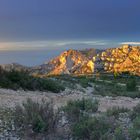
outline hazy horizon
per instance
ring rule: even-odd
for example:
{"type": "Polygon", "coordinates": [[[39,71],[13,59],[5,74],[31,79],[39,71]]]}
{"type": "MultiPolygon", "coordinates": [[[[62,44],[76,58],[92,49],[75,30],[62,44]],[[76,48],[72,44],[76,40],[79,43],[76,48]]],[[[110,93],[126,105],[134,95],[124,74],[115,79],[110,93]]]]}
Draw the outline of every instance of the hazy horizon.
{"type": "Polygon", "coordinates": [[[27,66],[32,66],[39,65],[45,62],[50,60],[59,55],[64,51],[71,49],[79,50],[88,48],[103,49],[105,44],[100,42],[88,42],[82,43],[74,42],[71,44],[70,42],[66,43],[62,42],[50,43],[47,45],[52,45],[52,47],[50,48],[47,47],[46,43],[39,43],[40,45],[40,47],[37,47],[38,43],[34,43],[34,45],[32,46],[30,46],[30,43],[20,42],[21,43],[17,42],[19,43],[13,43],[13,45],[9,46],[12,43],[4,43],[7,47],[9,49],[1,48],[0,49],[0,64],[18,63],[27,66]],[[23,45],[26,45],[30,47],[26,47],[23,45]],[[15,45],[14,47],[13,47],[11,46],[15,45]],[[15,47],[16,46],[17,44],[17,47],[15,47]]]}

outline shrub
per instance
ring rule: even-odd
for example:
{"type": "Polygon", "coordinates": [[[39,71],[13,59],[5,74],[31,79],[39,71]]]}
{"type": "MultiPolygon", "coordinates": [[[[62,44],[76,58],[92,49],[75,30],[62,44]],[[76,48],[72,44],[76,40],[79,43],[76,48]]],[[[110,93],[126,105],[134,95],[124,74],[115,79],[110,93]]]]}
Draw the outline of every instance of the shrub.
{"type": "Polygon", "coordinates": [[[114,140],[126,140],[126,137],[124,133],[123,128],[119,127],[117,127],[114,132],[114,140]]]}
{"type": "Polygon", "coordinates": [[[138,140],[136,139],[140,138],[140,117],[137,117],[133,122],[133,126],[131,127],[129,133],[130,131],[130,136],[132,140],[138,140]]]}
{"type": "Polygon", "coordinates": [[[106,113],[107,113],[107,116],[115,116],[113,117],[118,118],[120,113],[124,113],[129,111],[129,109],[125,108],[114,107],[110,109],[108,109],[106,113]]]}
{"type": "Polygon", "coordinates": [[[132,120],[136,118],[136,117],[140,117],[140,104],[139,104],[133,108],[133,110],[130,115],[132,120]]]}
{"type": "Polygon", "coordinates": [[[46,103],[43,99],[41,103],[34,102],[30,99],[27,99],[27,101],[23,103],[23,106],[16,106],[14,111],[13,114],[15,124],[17,128],[22,128],[23,130],[27,130],[31,128],[33,132],[39,133],[42,132],[49,133],[55,131],[56,126],[58,118],[58,117],[57,113],[54,113],[53,107],[51,103],[46,103]]]}
{"type": "Polygon", "coordinates": [[[83,88],[86,88],[91,85],[89,85],[89,80],[86,78],[81,78],[80,77],[79,82],[83,88]]]}
{"type": "Polygon", "coordinates": [[[58,82],[51,79],[47,79],[39,78],[28,75],[28,73],[24,72],[13,71],[9,72],[4,71],[0,71],[0,86],[3,88],[8,88],[16,90],[21,88],[25,90],[31,90],[50,91],[57,93],[64,90],[66,89],[58,82]]]}
{"type": "Polygon", "coordinates": [[[99,140],[103,138],[110,129],[111,125],[103,118],[98,117],[100,118],[98,118],[94,117],[92,118],[84,119],[81,121],[77,123],[73,126],[72,131],[73,137],[79,140],[99,140]]]}
{"type": "Polygon", "coordinates": [[[136,91],[136,86],[137,84],[135,79],[130,79],[126,84],[127,91],[136,91]]]}
{"type": "Polygon", "coordinates": [[[64,106],[63,110],[65,113],[69,121],[76,122],[74,121],[78,121],[82,118],[80,117],[84,117],[85,115],[85,117],[89,115],[89,113],[93,113],[97,112],[98,108],[98,102],[97,100],[85,99],[84,98],[81,100],[73,101],[69,101],[65,107],[64,106]]]}

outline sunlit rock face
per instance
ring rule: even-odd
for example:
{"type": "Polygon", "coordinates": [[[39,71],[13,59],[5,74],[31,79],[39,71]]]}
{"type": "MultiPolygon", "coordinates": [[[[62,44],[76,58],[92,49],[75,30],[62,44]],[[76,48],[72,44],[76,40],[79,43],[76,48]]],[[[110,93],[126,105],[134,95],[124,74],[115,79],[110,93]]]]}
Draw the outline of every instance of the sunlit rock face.
{"type": "Polygon", "coordinates": [[[105,51],[101,53],[100,59],[103,61],[104,65],[104,70],[108,72],[122,73],[123,72],[129,72],[133,74],[140,75],[140,47],[138,46],[123,45],[123,46],[118,48],[112,49],[108,49],[105,51]]]}
{"type": "Polygon", "coordinates": [[[57,57],[48,62],[36,67],[31,67],[30,72],[31,74],[37,76],[55,75],[66,74],[77,74],[75,75],[84,74],[89,74],[99,72],[101,73],[104,72],[118,73],[127,72],[140,76],[140,47],[138,46],[123,45],[122,47],[117,48],[113,48],[104,50],[86,49],[78,51],[79,50],[69,50],[64,52],[57,57]]]}
{"type": "Polygon", "coordinates": [[[33,73],[37,75],[45,74],[47,75],[51,75],[68,74],[86,74],[93,73],[94,71],[94,64],[92,60],[91,60],[82,53],[80,51],[74,50],[69,50],[64,52],[57,57],[53,59],[49,62],[42,65],[38,67],[34,68],[34,72],[33,73]]]}

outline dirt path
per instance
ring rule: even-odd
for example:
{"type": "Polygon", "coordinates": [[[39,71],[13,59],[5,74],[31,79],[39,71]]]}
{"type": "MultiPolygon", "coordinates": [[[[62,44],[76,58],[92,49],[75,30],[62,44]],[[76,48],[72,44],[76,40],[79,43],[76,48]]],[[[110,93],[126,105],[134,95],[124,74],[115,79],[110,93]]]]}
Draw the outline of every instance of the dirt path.
{"type": "Polygon", "coordinates": [[[124,107],[130,109],[131,109],[139,103],[140,103],[140,99],[136,98],[137,99],[133,99],[128,97],[108,97],[94,96],[91,94],[85,94],[81,92],[76,91],[72,94],[68,94],[68,95],[63,93],[59,94],[51,93],[47,92],[43,92],[35,91],[36,92],[28,91],[16,91],[4,89],[0,89],[0,107],[14,107],[16,104],[20,104],[28,98],[30,98],[34,100],[39,102],[43,99],[47,100],[48,101],[52,100],[54,102],[55,108],[57,108],[66,104],[68,102],[66,101],[73,100],[82,99],[83,97],[86,98],[91,98],[99,100],[99,111],[103,112],[107,110],[106,109],[110,108],[114,106],[124,107]]]}

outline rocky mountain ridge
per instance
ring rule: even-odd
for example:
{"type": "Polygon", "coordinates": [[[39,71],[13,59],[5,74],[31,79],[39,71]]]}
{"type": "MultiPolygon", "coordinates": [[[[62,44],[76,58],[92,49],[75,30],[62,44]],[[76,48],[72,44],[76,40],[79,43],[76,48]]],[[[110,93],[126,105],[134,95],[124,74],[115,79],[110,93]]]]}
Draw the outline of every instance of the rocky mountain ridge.
{"type": "Polygon", "coordinates": [[[77,74],[75,75],[82,74],[90,74],[98,72],[106,72],[117,73],[128,72],[132,74],[139,75],[140,77],[140,46],[136,46],[124,45],[118,48],[112,48],[104,50],[89,49],[79,50],[69,50],[62,53],[57,57],[53,59],[50,61],[38,66],[34,67],[27,67],[17,64],[1,65],[1,68],[8,71],[12,70],[27,71],[31,74],[35,76],[59,75],[62,74],[77,74]]]}
{"type": "Polygon", "coordinates": [[[37,74],[41,75],[42,74],[54,75],[63,74],[82,74],[93,73],[94,71],[94,65],[93,61],[89,59],[86,55],[82,54],[80,51],[76,50],[70,50],[66,51],[61,54],[57,57],[53,59],[49,62],[39,66],[34,69],[33,68],[33,73],[36,74],[37,70],[38,72],[37,74]]]}
{"type": "Polygon", "coordinates": [[[133,46],[127,45],[123,45],[123,46],[118,48],[112,49],[107,49],[106,51],[102,52],[100,58],[102,62],[103,60],[104,64],[104,70],[108,72],[118,73],[127,72],[132,73],[130,74],[139,75],[140,77],[140,46],[133,46]]]}

